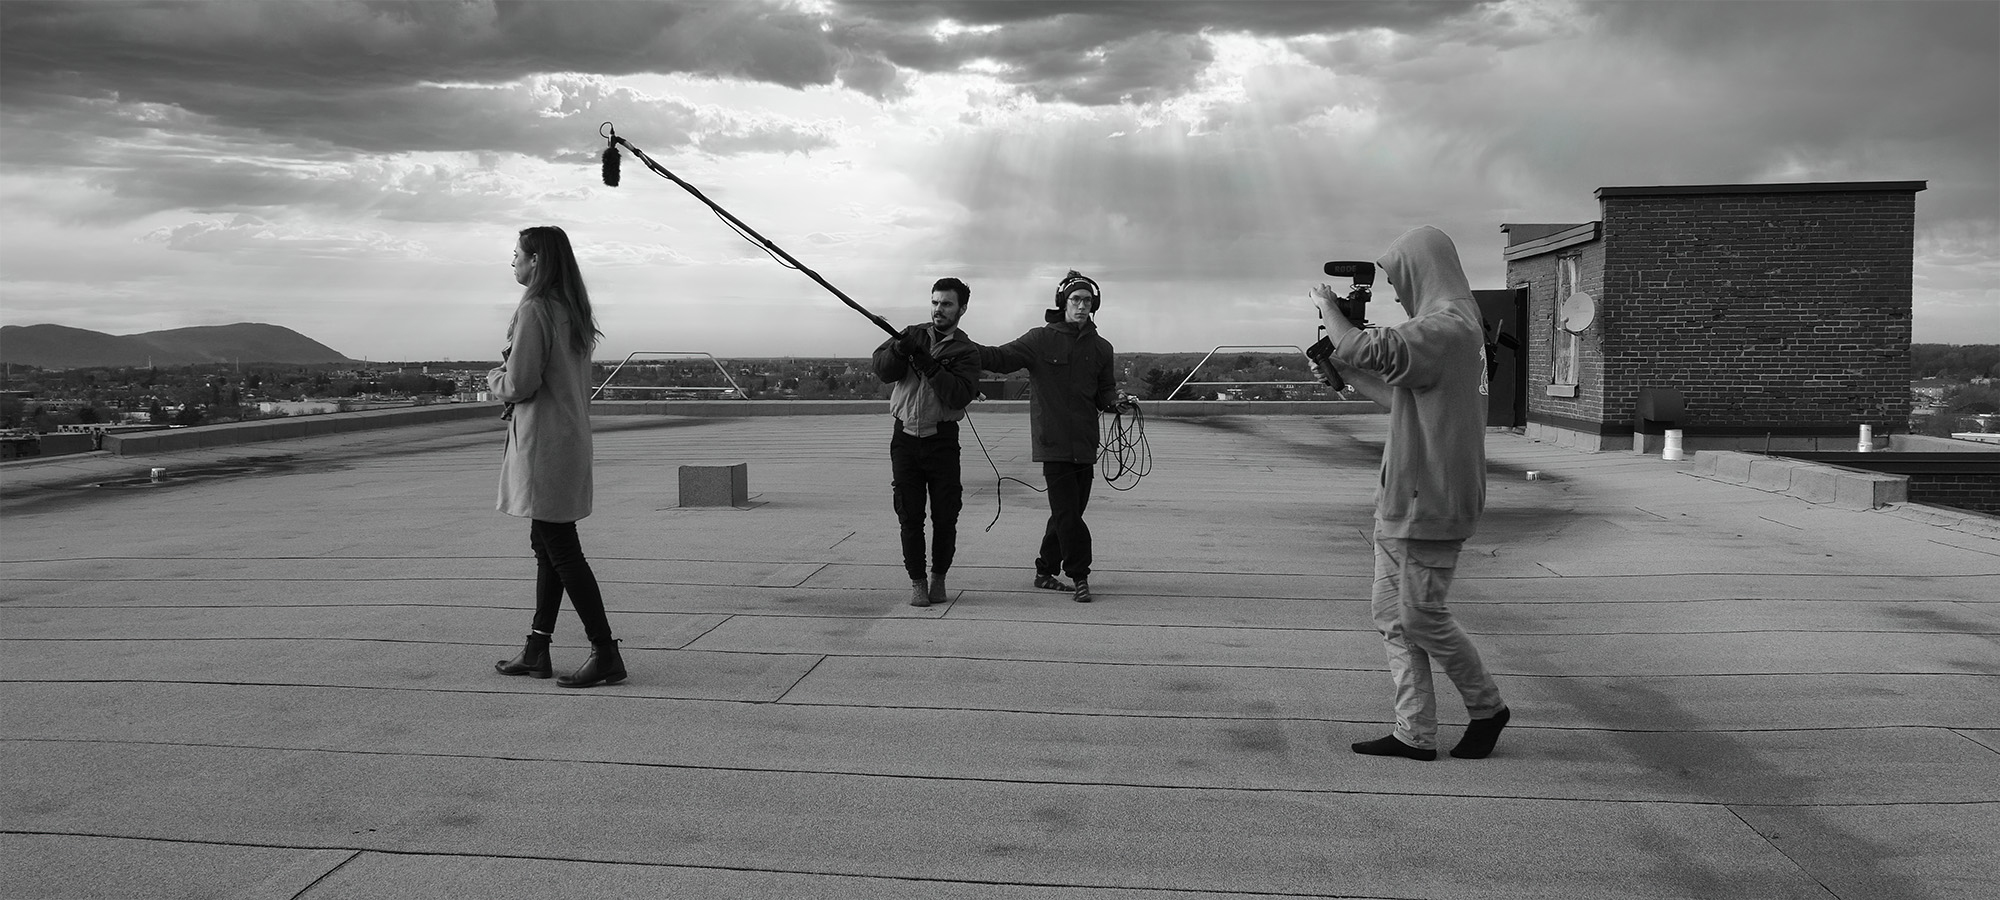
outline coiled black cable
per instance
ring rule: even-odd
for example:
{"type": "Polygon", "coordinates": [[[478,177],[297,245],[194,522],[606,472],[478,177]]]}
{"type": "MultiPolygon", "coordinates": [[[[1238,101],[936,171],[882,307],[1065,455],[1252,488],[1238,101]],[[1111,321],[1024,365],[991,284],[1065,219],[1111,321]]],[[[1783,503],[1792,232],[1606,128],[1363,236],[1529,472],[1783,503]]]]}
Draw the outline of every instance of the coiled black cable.
{"type": "MultiPolygon", "coordinates": [[[[1140,407],[1135,403],[1130,406],[1131,420],[1127,424],[1122,407],[1105,421],[1099,451],[1098,462],[1106,483],[1115,490],[1123,491],[1132,490],[1152,469],[1152,459],[1140,407]],[[1120,480],[1130,475],[1130,482],[1121,486],[1120,480]]],[[[1046,488],[1037,486],[1019,478],[1001,475],[968,411],[963,420],[969,428],[996,477],[996,509],[994,517],[984,529],[988,533],[996,525],[1002,511],[1001,492],[1006,481],[1013,481],[1039,493],[1046,493],[1046,488]]]]}
{"type": "Polygon", "coordinates": [[[1143,413],[1137,403],[1130,403],[1129,408],[1131,418],[1128,424],[1125,417],[1128,407],[1121,405],[1104,423],[1098,462],[1106,484],[1115,490],[1123,491],[1132,490],[1152,469],[1152,459],[1144,425],[1143,413]],[[1130,476],[1129,482],[1121,485],[1120,480],[1130,476]]]}

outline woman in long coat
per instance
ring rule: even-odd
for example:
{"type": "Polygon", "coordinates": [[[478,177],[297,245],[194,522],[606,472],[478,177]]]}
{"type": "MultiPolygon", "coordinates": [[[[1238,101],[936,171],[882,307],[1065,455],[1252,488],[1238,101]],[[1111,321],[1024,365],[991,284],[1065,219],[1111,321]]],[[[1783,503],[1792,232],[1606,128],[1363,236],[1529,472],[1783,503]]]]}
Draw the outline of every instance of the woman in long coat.
{"type": "Polygon", "coordinates": [[[495,663],[499,673],[547,678],[553,673],[549,649],[563,594],[567,593],[594,650],[582,668],[557,680],[563,688],[618,683],[628,675],[610,628],[598,584],[580,546],[576,522],[590,514],[592,506],[592,438],[589,415],[590,352],[600,335],[567,233],[550,225],[521,230],[513,262],[515,279],[526,288],[509,327],[509,344],[501,365],[488,373],[492,396],[509,404],[508,434],[499,483],[497,508],[506,514],[531,519],[530,541],[537,563],[535,616],[524,648],[516,658],[495,663]]]}

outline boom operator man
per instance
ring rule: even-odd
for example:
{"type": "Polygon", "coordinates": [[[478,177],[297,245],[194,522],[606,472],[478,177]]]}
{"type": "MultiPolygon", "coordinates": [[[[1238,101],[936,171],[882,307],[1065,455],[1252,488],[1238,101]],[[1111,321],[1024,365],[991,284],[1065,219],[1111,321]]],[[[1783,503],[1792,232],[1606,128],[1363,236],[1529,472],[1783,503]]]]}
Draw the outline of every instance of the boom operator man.
{"type": "Polygon", "coordinates": [[[1436,704],[1430,664],[1436,659],[1461,695],[1472,721],[1450,755],[1462,758],[1485,758],[1512,716],[1470,639],[1457,624],[1445,602],[1463,542],[1473,534],[1485,500],[1484,424],[1488,388],[1483,325],[1453,242],[1443,231],[1425,225],[1400,236],[1376,264],[1411,319],[1393,326],[1361,330],[1340,312],[1329,285],[1312,292],[1335,347],[1330,362],[1360,392],[1391,410],[1374,523],[1373,619],[1384,640],[1395,691],[1396,728],[1387,737],[1351,744],[1355,754],[1436,760],[1436,704]]]}
{"type": "Polygon", "coordinates": [[[924,607],[949,600],[946,577],[955,556],[956,525],[963,498],[959,456],[958,424],[976,393],[978,370],[976,347],[958,326],[969,300],[969,287],[957,278],[939,278],[930,293],[931,319],[927,325],[911,325],[879,347],[872,356],[876,374],[883,382],[893,384],[889,406],[896,422],[890,446],[893,506],[898,516],[904,563],[911,582],[911,606],[924,607]],[[931,512],[933,534],[929,582],[925,576],[924,520],[927,496],[931,512]]]}

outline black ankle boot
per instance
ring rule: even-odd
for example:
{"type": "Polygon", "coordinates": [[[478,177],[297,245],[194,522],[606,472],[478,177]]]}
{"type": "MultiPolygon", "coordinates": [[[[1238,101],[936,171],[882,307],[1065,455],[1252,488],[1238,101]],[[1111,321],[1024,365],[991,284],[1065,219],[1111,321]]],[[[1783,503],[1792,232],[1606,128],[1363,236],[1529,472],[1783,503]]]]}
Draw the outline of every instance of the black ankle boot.
{"type": "Polygon", "coordinates": [[[593,652],[584,665],[573,673],[556,679],[559,685],[568,688],[585,688],[601,684],[616,684],[628,676],[619,651],[618,642],[614,641],[593,645],[593,652]]]}
{"type": "Polygon", "coordinates": [[[527,675],[537,678],[550,678],[553,673],[549,649],[552,636],[532,633],[527,636],[525,646],[515,659],[496,661],[495,668],[499,673],[510,676],[527,675]]]}

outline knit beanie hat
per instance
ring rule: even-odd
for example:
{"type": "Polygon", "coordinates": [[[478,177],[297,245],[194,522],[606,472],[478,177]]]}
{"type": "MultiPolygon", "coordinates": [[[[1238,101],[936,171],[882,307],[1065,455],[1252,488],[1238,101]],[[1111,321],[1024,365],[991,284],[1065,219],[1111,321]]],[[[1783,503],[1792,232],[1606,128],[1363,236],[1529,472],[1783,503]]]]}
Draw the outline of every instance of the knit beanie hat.
{"type": "Polygon", "coordinates": [[[1059,309],[1066,307],[1068,295],[1081,286],[1089,291],[1092,298],[1091,310],[1094,314],[1101,304],[1101,290],[1095,281],[1071,269],[1059,283],[1055,298],[1055,306],[1059,309]]]}

